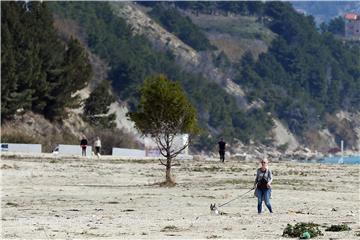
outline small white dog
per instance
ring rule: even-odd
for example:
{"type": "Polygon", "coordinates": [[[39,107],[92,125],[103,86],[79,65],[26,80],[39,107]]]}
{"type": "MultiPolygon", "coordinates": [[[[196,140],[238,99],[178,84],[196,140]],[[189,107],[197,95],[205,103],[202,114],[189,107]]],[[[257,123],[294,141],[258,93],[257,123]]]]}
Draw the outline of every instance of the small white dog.
{"type": "Polygon", "coordinates": [[[215,203],[214,204],[210,204],[210,206],[211,214],[216,215],[226,215],[226,213],[219,210],[215,203]]]}

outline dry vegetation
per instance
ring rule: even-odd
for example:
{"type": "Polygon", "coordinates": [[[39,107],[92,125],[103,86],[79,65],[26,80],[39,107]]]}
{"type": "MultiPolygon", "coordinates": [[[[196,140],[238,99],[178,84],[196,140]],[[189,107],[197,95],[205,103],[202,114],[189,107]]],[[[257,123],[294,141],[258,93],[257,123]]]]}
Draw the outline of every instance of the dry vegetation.
{"type": "Polygon", "coordinates": [[[256,58],[261,53],[266,52],[269,45],[275,35],[261,23],[257,21],[256,17],[238,16],[207,15],[201,14],[198,16],[189,13],[190,19],[205,32],[211,43],[218,47],[219,51],[224,51],[231,61],[239,60],[246,51],[250,51],[256,58]]]}

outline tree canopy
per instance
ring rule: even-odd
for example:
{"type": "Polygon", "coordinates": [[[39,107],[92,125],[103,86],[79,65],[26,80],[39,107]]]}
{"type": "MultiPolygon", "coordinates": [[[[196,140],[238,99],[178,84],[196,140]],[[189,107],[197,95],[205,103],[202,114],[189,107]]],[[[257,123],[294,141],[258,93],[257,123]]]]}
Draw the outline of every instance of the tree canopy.
{"type": "MultiPolygon", "coordinates": [[[[196,111],[188,99],[179,83],[170,81],[163,75],[156,75],[145,80],[140,91],[141,96],[137,112],[129,112],[130,119],[136,123],[136,127],[145,135],[150,135],[158,138],[164,135],[167,136],[185,133],[196,133],[198,129],[197,122],[196,111]]],[[[166,146],[166,144],[158,143],[161,145],[166,146]]],[[[164,156],[168,156],[165,153],[164,156]]]]}
{"type": "Polygon", "coordinates": [[[115,97],[112,94],[110,88],[110,84],[108,81],[104,80],[91,92],[90,96],[86,99],[84,109],[84,113],[85,117],[92,125],[97,126],[101,128],[106,128],[111,129],[117,126],[114,121],[116,117],[115,113],[108,114],[111,104],[115,101],[115,97]]]}
{"type": "Polygon", "coordinates": [[[18,111],[22,111],[31,110],[41,114],[50,119],[60,119],[66,116],[65,108],[79,105],[79,98],[73,94],[85,86],[91,75],[91,68],[86,54],[78,41],[74,39],[65,44],[61,42],[54,29],[52,24],[53,22],[52,13],[48,8],[46,3],[34,2],[3,2],[1,5],[1,36],[2,40],[1,45],[2,68],[1,75],[1,115],[2,119],[10,118],[18,111]]]}

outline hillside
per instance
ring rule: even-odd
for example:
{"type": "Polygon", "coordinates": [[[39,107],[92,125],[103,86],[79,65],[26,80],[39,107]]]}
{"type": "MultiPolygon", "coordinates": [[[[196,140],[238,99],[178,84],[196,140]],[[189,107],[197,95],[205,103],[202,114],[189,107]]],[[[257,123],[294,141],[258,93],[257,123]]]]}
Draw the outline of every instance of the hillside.
{"type": "MultiPolygon", "coordinates": [[[[332,37],[325,34],[321,36],[314,27],[311,18],[307,18],[295,12],[289,5],[276,3],[260,4],[253,8],[252,12],[263,14],[255,16],[238,8],[229,8],[229,5],[217,5],[217,3],[203,3],[179,4],[175,3],[176,7],[184,17],[188,17],[206,33],[208,37],[214,36],[220,40],[217,45],[215,40],[211,42],[225,52],[225,56],[234,61],[234,56],[242,55],[240,48],[236,51],[237,44],[221,44],[222,41],[235,41],[236,38],[244,40],[251,39],[254,44],[247,46],[254,51],[251,57],[246,56],[241,61],[240,66],[234,64],[234,67],[240,67],[240,74],[235,78],[246,91],[248,100],[252,101],[259,97],[265,101],[265,109],[275,114],[276,127],[273,132],[275,136],[274,140],[279,142],[279,135],[284,126],[280,126],[276,118],[280,118],[290,130],[285,132],[295,134],[302,144],[308,145],[315,149],[320,148],[325,150],[326,140],[329,136],[325,136],[320,133],[328,127],[332,128],[325,118],[326,114],[333,114],[342,109],[347,109],[356,113],[359,109],[359,103],[355,96],[359,94],[358,87],[346,90],[346,86],[359,85],[359,60],[356,56],[359,51],[358,47],[346,46],[341,46],[332,37]],[[332,66],[326,66],[326,63],[320,63],[324,70],[316,70],[311,68],[311,61],[319,62],[319,58],[324,59],[333,58],[332,66]],[[266,46],[260,59],[256,62],[257,39],[266,46]],[[327,45],[324,49],[314,54],[310,51],[317,48],[319,44],[327,45]],[[350,78],[340,77],[338,70],[340,65],[346,66],[341,71],[350,78]],[[299,83],[303,86],[299,89],[293,82],[306,80],[310,83],[299,83]],[[316,127],[319,132],[317,138],[309,137],[316,127]],[[334,50],[342,52],[342,57],[334,58],[334,50]],[[302,71],[303,79],[298,79],[295,69],[302,71]],[[350,97],[354,100],[349,106],[345,98],[350,97]],[[298,51],[309,52],[308,56],[305,54],[299,55],[298,51]],[[331,85],[324,83],[332,78],[331,85]],[[264,90],[263,94],[258,95],[260,88],[264,90]],[[353,62],[346,62],[348,58],[353,58],[353,62]],[[321,122],[325,125],[325,129],[321,129],[321,122]],[[306,61],[305,65],[295,63],[306,61]],[[269,45],[271,51],[266,53],[269,45]],[[288,46],[284,44],[283,40],[287,41],[288,46]],[[284,84],[289,84],[283,90],[284,84]],[[308,38],[304,45],[304,38],[308,38]],[[248,69],[251,64],[253,70],[248,69]],[[327,76],[322,73],[329,72],[327,76]],[[268,86],[267,80],[271,82],[268,86]],[[230,47],[231,51],[225,48],[230,47]],[[287,76],[282,74],[286,72],[287,76]]],[[[331,138],[336,139],[328,142],[329,146],[336,146],[341,138],[348,139],[348,147],[356,149],[358,144],[350,139],[359,139],[359,135],[355,134],[351,137],[339,134],[340,130],[332,129],[331,138]]],[[[148,12],[153,12],[154,4],[145,3],[148,12]]],[[[352,125],[356,128],[356,119],[352,119],[352,125]]],[[[229,72],[229,66],[224,67],[225,71],[229,72]]],[[[131,17],[127,16],[127,21],[131,23],[131,17]]]]}
{"type": "Polygon", "coordinates": [[[267,51],[268,47],[275,36],[273,32],[272,32],[262,24],[258,22],[256,17],[252,16],[233,15],[225,16],[221,15],[193,14],[190,12],[182,11],[185,15],[190,17],[193,23],[197,25],[206,35],[209,39],[211,43],[215,45],[219,50],[224,52],[232,62],[239,61],[245,52],[251,52],[256,59],[259,54],[267,51]]]}
{"type": "MultiPolygon", "coordinates": [[[[136,109],[139,97],[138,88],[146,78],[155,74],[165,74],[172,80],[180,82],[191,102],[196,107],[203,132],[193,140],[194,151],[214,151],[218,137],[223,136],[231,146],[236,146],[238,142],[260,144],[283,149],[296,149],[300,144],[324,151],[337,146],[343,138],[347,149],[359,149],[360,136],[357,118],[360,107],[360,77],[359,48],[354,45],[339,42],[329,32],[319,33],[312,19],[297,13],[289,4],[276,2],[265,3],[259,2],[188,2],[162,3],[88,2],[51,2],[38,5],[47,11],[48,20],[44,25],[52,35],[52,44],[57,43],[58,53],[44,47],[41,51],[56,57],[48,68],[41,69],[43,78],[29,66],[26,84],[19,89],[10,84],[14,72],[17,79],[27,73],[21,70],[21,76],[17,76],[15,71],[2,72],[2,117],[8,121],[20,109],[42,114],[51,121],[64,121],[70,115],[66,112],[75,112],[94,129],[106,128],[111,132],[114,127],[132,130],[132,124],[126,120],[125,113],[128,109],[136,109]],[[64,60],[62,50],[78,67],[71,66],[62,68],[64,60]],[[69,46],[74,46],[74,50],[86,59],[82,61],[72,57],[69,46]],[[42,89],[34,87],[39,80],[49,84],[49,88],[42,89]],[[62,83],[66,89],[60,97],[54,95],[62,83]],[[53,82],[52,73],[60,81],[57,89],[53,82]],[[77,77],[79,84],[65,85],[77,77]],[[20,94],[20,90],[29,88],[27,94],[20,94]],[[48,111],[55,105],[58,111],[48,111]],[[50,13],[54,18],[53,25],[50,13]]],[[[20,45],[12,46],[9,39],[17,37],[13,31],[25,31],[20,24],[11,25],[7,23],[15,20],[9,15],[3,14],[2,45],[19,52],[17,56],[21,56],[20,45]],[[6,26],[15,26],[20,28],[7,31],[6,26]]],[[[12,69],[12,51],[2,51],[2,69],[12,69]]],[[[32,41],[39,36],[28,34],[18,42],[32,41]]],[[[19,14],[29,14],[18,3],[19,14]]],[[[43,66],[48,66],[45,58],[39,58],[43,66]]],[[[45,46],[50,44],[40,38],[38,42],[45,46]]],[[[37,56],[35,50],[28,57],[37,56]]]]}

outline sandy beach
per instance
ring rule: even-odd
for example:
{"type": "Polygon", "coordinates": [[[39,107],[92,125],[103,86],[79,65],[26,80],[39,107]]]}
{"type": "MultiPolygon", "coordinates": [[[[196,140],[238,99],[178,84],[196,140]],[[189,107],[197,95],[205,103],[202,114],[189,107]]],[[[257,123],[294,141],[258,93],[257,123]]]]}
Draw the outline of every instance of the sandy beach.
{"type": "Polygon", "coordinates": [[[324,235],[315,239],[358,239],[360,234],[359,213],[360,209],[359,190],[359,165],[337,165],[310,163],[282,162],[269,162],[274,176],[272,197],[273,215],[263,208],[263,214],[257,215],[257,200],[251,192],[221,208],[223,215],[212,215],[208,206],[212,203],[222,204],[248,191],[252,187],[256,170],[259,165],[256,161],[240,161],[230,160],[222,164],[215,159],[211,161],[199,161],[189,160],[181,161],[179,166],[173,167],[172,172],[178,184],[173,188],[160,187],[158,183],[164,180],[165,168],[155,159],[124,159],[105,157],[99,159],[95,158],[40,156],[6,154],[1,156],[2,189],[1,193],[2,239],[190,239],[289,239],[281,236],[288,223],[309,222],[320,224],[320,229],[324,235]],[[337,232],[327,232],[324,228],[337,224],[346,224],[351,227],[351,231],[337,232]]]}

